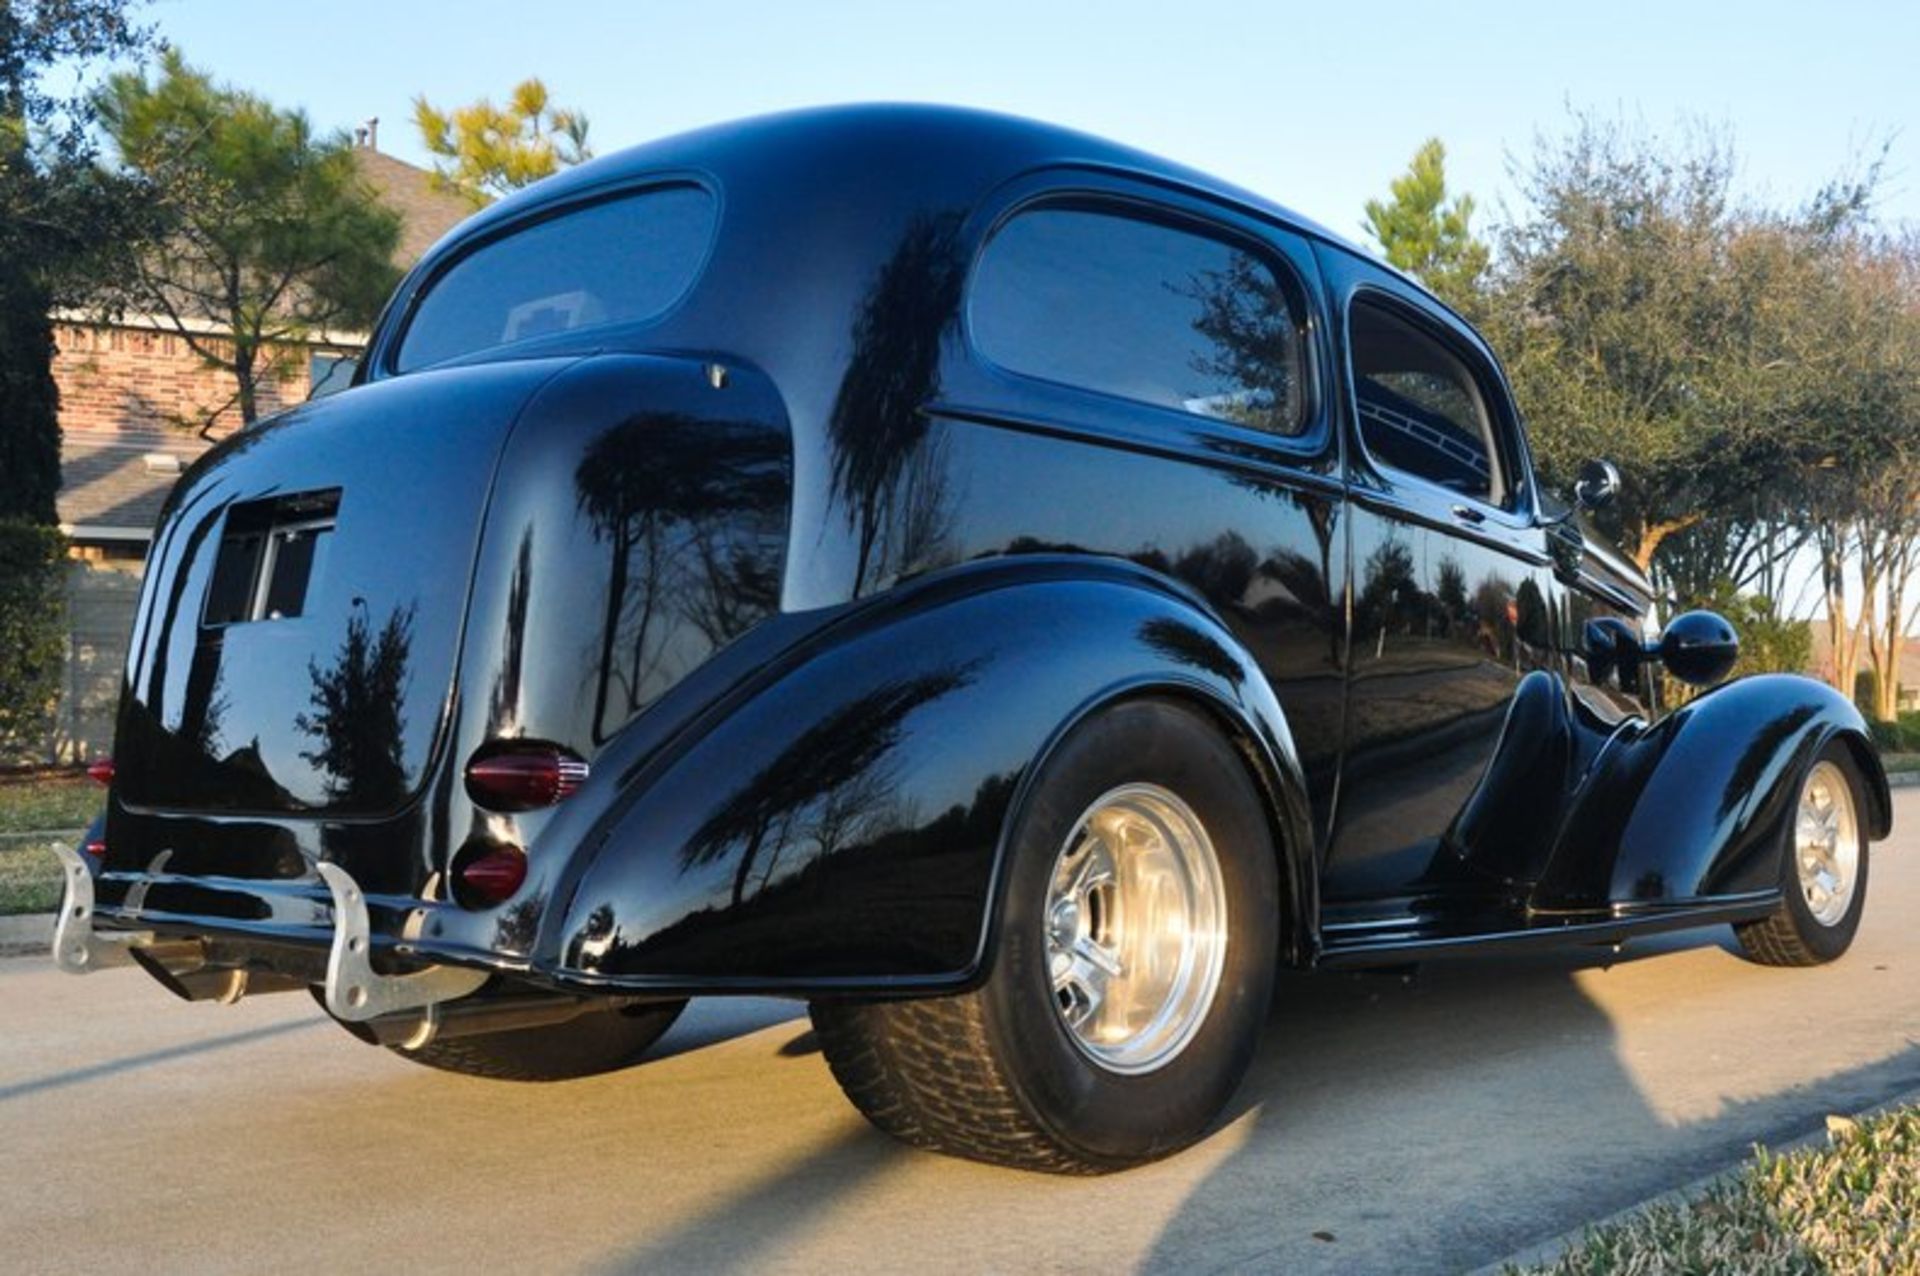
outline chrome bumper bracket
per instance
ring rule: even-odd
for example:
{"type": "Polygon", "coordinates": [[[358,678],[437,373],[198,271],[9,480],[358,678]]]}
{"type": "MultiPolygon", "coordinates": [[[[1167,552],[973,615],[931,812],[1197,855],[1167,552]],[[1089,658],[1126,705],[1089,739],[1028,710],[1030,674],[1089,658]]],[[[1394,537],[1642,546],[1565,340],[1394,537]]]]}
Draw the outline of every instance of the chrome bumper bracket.
{"type": "Polygon", "coordinates": [[[335,864],[323,863],[316,866],[333,899],[333,936],[327,967],[324,999],[327,1012],[343,1022],[360,1022],[388,1014],[423,1009],[473,993],[488,980],[489,972],[453,966],[435,966],[403,975],[381,975],[371,967],[371,925],[364,894],[350,874],[335,864]]]}
{"type": "Polygon", "coordinates": [[[61,864],[64,888],[53,937],[52,954],[58,968],[71,974],[84,974],[129,963],[131,946],[152,942],[151,931],[126,931],[98,932],[93,925],[95,898],[93,874],[79,851],[64,843],[54,842],[51,848],[61,864]]]}

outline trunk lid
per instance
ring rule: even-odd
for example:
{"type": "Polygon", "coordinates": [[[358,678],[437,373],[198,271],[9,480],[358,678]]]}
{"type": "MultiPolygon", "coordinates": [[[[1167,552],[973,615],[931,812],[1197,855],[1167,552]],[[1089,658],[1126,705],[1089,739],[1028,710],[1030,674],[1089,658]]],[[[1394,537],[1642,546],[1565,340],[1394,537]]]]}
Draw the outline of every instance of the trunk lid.
{"type": "Polygon", "coordinates": [[[528,400],[573,359],[502,362],[414,374],[315,402],[225,441],[181,479],[155,536],[131,644],[116,743],[116,797],[132,809],[377,818],[404,808],[424,784],[444,735],[475,556],[501,446],[528,400]]]}

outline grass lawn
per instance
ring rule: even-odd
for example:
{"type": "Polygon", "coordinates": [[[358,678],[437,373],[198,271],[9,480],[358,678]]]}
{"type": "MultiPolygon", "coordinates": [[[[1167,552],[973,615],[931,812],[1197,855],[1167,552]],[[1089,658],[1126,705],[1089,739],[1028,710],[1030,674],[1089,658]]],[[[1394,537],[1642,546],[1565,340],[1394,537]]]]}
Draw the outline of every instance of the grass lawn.
{"type": "Polygon", "coordinates": [[[103,792],[84,775],[64,775],[0,780],[0,915],[52,911],[58,904],[61,887],[58,863],[48,847],[53,840],[74,840],[100,809],[103,792]],[[62,837],[30,836],[37,833],[60,833],[62,837]]]}
{"type": "Polygon", "coordinates": [[[1557,1276],[1678,1276],[1682,1273],[1832,1273],[1838,1275],[1920,1272],[1920,1108],[1910,1106],[1858,1123],[1830,1119],[1829,1144],[1776,1156],[1762,1149],[1735,1176],[1722,1180],[1696,1199],[1653,1207],[1591,1231],[1558,1261],[1532,1271],[1557,1276]]]}

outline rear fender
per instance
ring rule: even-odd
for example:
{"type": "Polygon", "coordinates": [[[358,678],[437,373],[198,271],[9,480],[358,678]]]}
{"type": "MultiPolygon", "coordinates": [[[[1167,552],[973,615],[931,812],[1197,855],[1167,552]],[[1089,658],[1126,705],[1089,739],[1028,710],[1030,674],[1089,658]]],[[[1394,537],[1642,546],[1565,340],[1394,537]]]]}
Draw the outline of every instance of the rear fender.
{"type": "Polygon", "coordinates": [[[1149,693],[1179,695],[1206,707],[1239,742],[1269,797],[1299,936],[1311,933],[1312,861],[1304,781],[1281,710],[1253,660],[1199,604],[1159,578],[1126,565],[1036,557],[962,568],[894,592],[830,627],[724,701],[637,772],[621,778],[621,790],[558,882],[534,952],[534,971],[562,984],[664,989],[923,991],[960,988],[984,974],[1003,836],[1031,778],[1057,741],[1085,714],[1120,697],[1149,693]]]}
{"type": "Polygon", "coordinates": [[[1713,690],[1649,726],[1630,724],[1618,728],[1586,777],[1533,901],[1536,909],[1553,910],[1611,906],[1620,912],[1751,895],[1758,899],[1778,886],[1784,830],[1792,816],[1798,781],[1828,742],[1840,739],[1853,753],[1866,780],[1868,836],[1883,839],[1891,829],[1891,805],[1886,777],[1859,711],[1833,688],[1792,674],[1748,677],[1713,690]]]}

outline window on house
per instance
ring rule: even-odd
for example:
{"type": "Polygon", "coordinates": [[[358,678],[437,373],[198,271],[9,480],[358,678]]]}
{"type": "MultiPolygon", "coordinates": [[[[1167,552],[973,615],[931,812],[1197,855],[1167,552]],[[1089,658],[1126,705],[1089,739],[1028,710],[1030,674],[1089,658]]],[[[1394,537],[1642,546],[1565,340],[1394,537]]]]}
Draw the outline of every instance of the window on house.
{"type": "Polygon", "coordinates": [[[358,356],[339,352],[312,352],[309,356],[309,400],[322,398],[349,388],[359,363],[358,356]]]}
{"type": "Polygon", "coordinates": [[[1296,292],[1262,256],[1217,238],[1134,216],[1050,206],[1017,215],[993,236],[982,252],[972,286],[968,320],[973,342],[986,357],[1016,373],[1286,435],[1298,435],[1306,425],[1304,326],[1296,292]]]}
{"type": "Polygon", "coordinates": [[[1384,465],[1489,504],[1504,505],[1508,498],[1495,443],[1494,427],[1480,383],[1464,360],[1447,345],[1389,307],[1363,298],[1354,302],[1349,313],[1349,345],[1361,438],[1370,457],[1384,465]]]}

